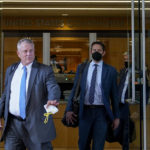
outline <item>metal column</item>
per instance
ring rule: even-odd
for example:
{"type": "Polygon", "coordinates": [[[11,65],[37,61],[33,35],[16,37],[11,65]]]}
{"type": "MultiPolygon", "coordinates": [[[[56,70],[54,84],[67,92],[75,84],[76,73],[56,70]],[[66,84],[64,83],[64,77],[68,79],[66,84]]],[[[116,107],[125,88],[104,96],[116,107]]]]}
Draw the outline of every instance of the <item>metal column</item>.
{"type": "Polygon", "coordinates": [[[50,33],[43,33],[43,64],[50,65],[50,33]]]}
{"type": "Polygon", "coordinates": [[[97,40],[97,34],[95,33],[89,33],[89,60],[91,60],[91,44],[95,41],[97,40]]]}

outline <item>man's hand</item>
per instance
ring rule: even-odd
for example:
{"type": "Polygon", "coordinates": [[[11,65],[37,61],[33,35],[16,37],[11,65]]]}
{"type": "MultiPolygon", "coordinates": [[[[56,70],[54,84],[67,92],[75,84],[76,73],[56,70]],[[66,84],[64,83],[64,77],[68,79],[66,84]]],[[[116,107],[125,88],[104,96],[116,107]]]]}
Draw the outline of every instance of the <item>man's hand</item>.
{"type": "Polygon", "coordinates": [[[1,118],[0,121],[0,130],[4,129],[3,128],[1,118]]]}
{"type": "Polygon", "coordinates": [[[118,118],[114,119],[114,120],[112,124],[113,131],[114,129],[115,131],[116,127],[117,129],[120,123],[120,119],[118,118]]]}
{"type": "Polygon", "coordinates": [[[74,124],[74,121],[76,121],[76,118],[77,116],[74,112],[70,111],[66,113],[66,118],[68,125],[70,123],[74,124]]]}
{"type": "Polygon", "coordinates": [[[56,100],[48,100],[47,103],[46,108],[49,108],[47,107],[51,105],[58,106],[59,104],[60,103],[56,100]]]}

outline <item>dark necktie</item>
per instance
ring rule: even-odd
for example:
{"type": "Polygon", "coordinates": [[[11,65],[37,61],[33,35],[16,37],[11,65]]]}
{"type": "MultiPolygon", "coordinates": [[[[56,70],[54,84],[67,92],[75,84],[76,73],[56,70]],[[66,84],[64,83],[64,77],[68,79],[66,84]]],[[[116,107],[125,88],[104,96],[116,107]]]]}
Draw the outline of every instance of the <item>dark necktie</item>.
{"type": "Polygon", "coordinates": [[[27,73],[27,69],[24,65],[23,70],[23,74],[21,79],[20,92],[19,102],[20,114],[21,118],[25,119],[26,117],[26,111],[25,113],[26,105],[26,83],[27,73]]]}
{"type": "Polygon", "coordinates": [[[96,81],[97,71],[97,66],[99,65],[95,64],[94,65],[95,67],[93,71],[92,76],[90,88],[89,95],[89,103],[92,104],[93,104],[94,100],[95,88],[96,81]]]}

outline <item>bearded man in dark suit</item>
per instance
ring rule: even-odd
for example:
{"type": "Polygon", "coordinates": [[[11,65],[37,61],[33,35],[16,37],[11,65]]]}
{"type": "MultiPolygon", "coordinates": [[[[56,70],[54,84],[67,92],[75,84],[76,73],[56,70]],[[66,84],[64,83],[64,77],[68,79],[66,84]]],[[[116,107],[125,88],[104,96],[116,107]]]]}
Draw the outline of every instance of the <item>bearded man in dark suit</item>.
{"type": "MultiPolygon", "coordinates": [[[[106,53],[104,44],[101,42],[93,42],[91,46],[91,49],[92,61],[90,62],[86,65],[82,74],[80,85],[80,95],[79,122],[79,149],[82,150],[90,150],[90,144],[92,140],[92,150],[103,150],[107,132],[107,130],[109,122],[111,122],[114,130],[118,127],[119,123],[119,104],[117,84],[117,73],[116,69],[111,66],[104,63],[102,58],[105,54],[106,53]],[[112,111],[111,109],[111,105],[112,103],[112,111]],[[111,98],[111,102],[110,101],[111,98]]],[[[68,122],[73,123],[73,122],[75,115],[73,112],[73,105],[72,105],[76,87],[79,76],[79,72],[81,65],[79,65],[77,69],[77,71],[75,79],[73,88],[71,94],[69,98],[68,103],[66,110],[66,118],[68,122]]]]}

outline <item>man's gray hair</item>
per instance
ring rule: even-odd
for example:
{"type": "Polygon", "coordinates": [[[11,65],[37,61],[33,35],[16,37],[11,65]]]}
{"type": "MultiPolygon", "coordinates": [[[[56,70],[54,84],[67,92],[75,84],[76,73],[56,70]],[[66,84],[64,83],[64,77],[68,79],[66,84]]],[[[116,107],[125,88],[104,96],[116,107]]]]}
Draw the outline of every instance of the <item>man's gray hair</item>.
{"type": "Polygon", "coordinates": [[[32,44],[34,49],[34,42],[30,39],[28,38],[24,38],[20,40],[19,40],[17,44],[17,50],[20,50],[20,47],[21,43],[26,42],[24,43],[32,44]]]}

